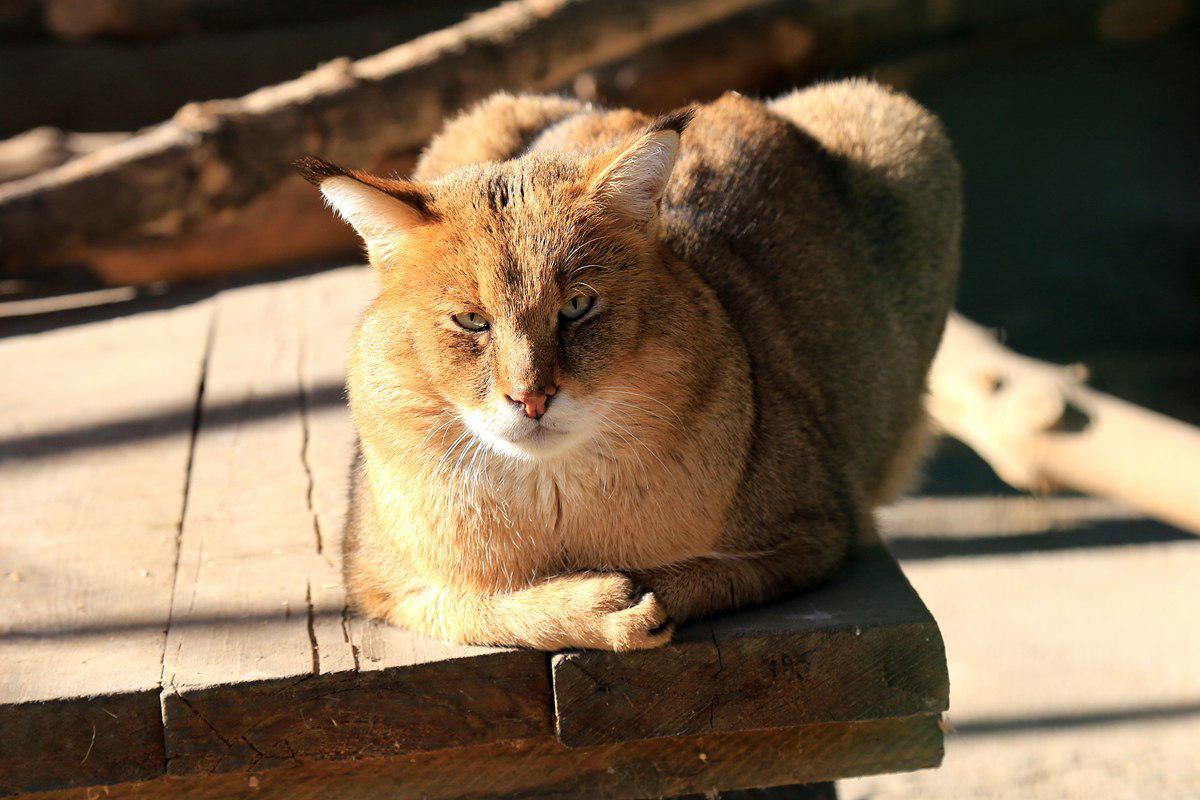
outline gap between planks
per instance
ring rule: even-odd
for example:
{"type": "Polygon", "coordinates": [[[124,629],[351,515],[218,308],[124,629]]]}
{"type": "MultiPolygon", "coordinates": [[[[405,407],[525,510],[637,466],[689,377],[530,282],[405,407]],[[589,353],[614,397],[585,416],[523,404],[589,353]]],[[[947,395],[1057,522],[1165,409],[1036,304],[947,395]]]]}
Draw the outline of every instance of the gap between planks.
{"type": "MultiPolygon", "coordinates": [[[[205,388],[215,329],[215,314],[213,310],[214,301],[210,298],[204,301],[208,309],[204,348],[202,353],[187,454],[184,472],[184,483],[179,515],[176,528],[174,562],[172,573],[172,584],[166,626],[163,632],[163,644],[160,661],[160,687],[165,684],[167,642],[172,623],[175,593],[177,588],[180,547],[182,541],[184,521],[187,513],[196,443],[200,428],[205,388]]],[[[164,752],[163,768],[166,769],[165,743],[166,727],[165,713],[162,718],[163,722],[164,752]]]]}

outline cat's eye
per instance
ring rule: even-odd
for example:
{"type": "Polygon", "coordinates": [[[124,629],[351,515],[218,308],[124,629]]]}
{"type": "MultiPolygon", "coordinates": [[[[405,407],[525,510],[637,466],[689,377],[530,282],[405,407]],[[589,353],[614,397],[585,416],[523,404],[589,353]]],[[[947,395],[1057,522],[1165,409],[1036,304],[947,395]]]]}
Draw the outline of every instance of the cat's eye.
{"type": "Polygon", "coordinates": [[[465,330],[472,332],[481,332],[490,329],[490,324],[486,318],[475,312],[463,312],[452,316],[453,321],[460,327],[465,330]]]}
{"type": "Polygon", "coordinates": [[[559,309],[559,313],[562,318],[568,321],[574,321],[580,319],[590,311],[594,304],[596,298],[592,296],[580,294],[573,297],[569,300],[559,309]]]}

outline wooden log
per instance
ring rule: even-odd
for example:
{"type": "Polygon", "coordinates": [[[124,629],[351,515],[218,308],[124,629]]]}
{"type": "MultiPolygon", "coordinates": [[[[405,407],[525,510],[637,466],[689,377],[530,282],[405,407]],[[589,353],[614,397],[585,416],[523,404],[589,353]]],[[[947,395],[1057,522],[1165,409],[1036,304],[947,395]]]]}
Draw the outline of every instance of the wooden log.
{"type": "Polygon", "coordinates": [[[1005,481],[1018,488],[1037,491],[1065,488],[1117,499],[1181,528],[1200,533],[1200,429],[1085,387],[1086,370],[1079,365],[1063,367],[1022,356],[1001,345],[989,331],[957,314],[952,314],[930,375],[929,412],[941,429],[975,449],[1005,481]]]}
{"type": "Polygon", "coordinates": [[[92,152],[127,139],[131,134],[122,132],[102,133],[69,133],[50,127],[40,127],[0,142],[0,183],[22,178],[60,165],[72,159],[92,152]]]}
{"type": "Polygon", "coordinates": [[[809,3],[776,3],[675,38],[629,58],[580,73],[569,87],[578,98],[612,106],[628,106],[654,113],[666,112],[686,102],[714,99],[728,90],[767,97],[827,76],[877,52],[903,50],[956,28],[996,23],[1014,11],[1003,4],[947,6],[936,12],[924,4],[907,0],[868,3],[850,2],[815,6],[809,3]]]}
{"type": "MultiPolygon", "coordinates": [[[[837,59],[824,51],[820,62],[813,61],[814,30],[799,21],[806,16],[816,16],[820,34],[841,41],[847,38],[836,32],[838,24],[864,26],[851,17],[824,16],[792,6],[771,8],[738,17],[737,21],[703,28],[698,33],[674,39],[598,69],[581,73],[555,90],[612,105],[664,110],[697,99],[711,99],[729,89],[751,91],[763,85],[804,79],[811,71],[805,66],[837,59]],[[762,42],[762,30],[770,31],[768,47],[762,42]],[[696,53],[711,54],[698,64],[696,53]]],[[[351,230],[330,215],[305,181],[285,180],[244,205],[200,220],[195,226],[168,237],[143,238],[127,242],[91,242],[53,256],[59,263],[84,264],[108,283],[119,284],[191,279],[306,260],[349,257],[360,247],[351,230]]],[[[379,162],[359,165],[373,172],[408,174],[416,162],[416,149],[379,162]]]]}
{"type": "Polygon", "coordinates": [[[173,235],[225,209],[240,207],[289,176],[293,159],[313,150],[345,163],[372,164],[391,154],[420,146],[434,133],[446,115],[502,87],[552,88],[584,68],[631,54],[642,47],[760,4],[767,0],[673,0],[652,4],[590,0],[513,0],[456,25],[357,62],[335,61],[294,81],[263,89],[239,99],[186,105],[172,120],[86,159],[0,187],[0,272],[11,274],[47,259],[47,241],[66,249],[90,242],[173,235]]]}
{"type": "MultiPolygon", "coordinates": [[[[309,183],[298,179],[286,180],[240,207],[202,221],[198,226],[170,237],[115,244],[88,244],[63,253],[64,263],[87,264],[92,271],[109,284],[146,284],[164,280],[179,281],[216,276],[232,272],[248,272],[274,266],[320,260],[358,260],[362,246],[353,231],[325,208],[309,183]]],[[[384,174],[410,171],[418,155],[414,152],[373,165],[367,169],[384,174]]]]}
{"type": "Polygon", "coordinates": [[[154,781],[40,795],[40,800],[92,800],[97,797],[136,800],[185,797],[194,800],[241,798],[260,800],[305,800],[334,797],[350,800],[448,800],[467,797],[516,798],[547,797],[584,800],[658,797],[694,793],[715,796],[721,790],[794,784],[937,766],[942,757],[942,735],[937,716],[929,716],[632,742],[577,749],[563,747],[552,736],[383,759],[299,764],[249,775],[243,773],[186,777],[167,776],[154,781]]]}
{"type": "Polygon", "coordinates": [[[80,325],[39,336],[13,336],[0,341],[0,532],[4,552],[0,591],[0,793],[152,777],[163,769],[159,684],[174,572],[176,542],[187,481],[192,425],[163,424],[161,411],[179,409],[190,423],[201,378],[211,307],[203,301],[165,313],[134,314],[119,320],[80,325]],[[124,437],[106,437],[102,424],[115,417],[135,420],[124,437]],[[58,434],[66,430],[80,447],[66,448],[58,434]]]}
{"type": "Polygon", "coordinates": [[[856,554],[846,568],[826,585],[787,600],[702,621],[683,628],[669,647],[621,655],[595,651],[560,654],[552,659],[558,740],[569,746],[585,746],[635,739],[939,713],[947,708],[949,689],[944,650],[935,622],[885,550],[874,548],[856,554]]]}
{"type": "MultiPolygon", "coordinates": [[[[995,38],[1004,38],[995,29],[1060,17],[1083,18],[1093,1],[1079,0],[1050,12],[1019,4],[973,4],[931,7],[914,0],[860,1],[829,5],[795,0],[754,8],[620,58],[572,75],[552,87],[591,100],[658,111],[737,90],[749,92],[782,91],[875,53],[911,47],[949,31],[987,27],[995,38]]],[[[221,210],[199,208],[191,215],[168,216],[163,225],[104,225],[65,247],[48,247],[44,240],[6,267],[0,253],[0,270],[34,273],[83,265],[110,283],[138,283],[205,276],[302,260],[347,257],[356,251],[353,236],[321,208],[317,197],[299,180],[266,183],[254,199],[237,201],[221,210]]],[[[406,172],[415,157],[415,148],[397,155],[388,139],[377,149],[350,162],[359,168],[406,172]]],[[[360,101],[333,90],[327,102],[345,106],[360,101]]],[[[275,157],[261,136],[255,136],[247,146],[275,157]]],[[[524,85],[513,79],[508,88],[545,88],[549,82],[524,85]]],[[[456,109],[461,99],[452,91],[444,110],[456,109]]],[[[89,56],[89,62],[104,64],[103,53],[89,56]]],[[[368,36],[361,31],[347,41],[359,43],[368,36]]],[[[163,96],[164,90],[148,92],[148,101],[163,96]]],[[[66,65],[65,71],[78,75],[79,65],[66,65]]],[[[109,178],[119,183],[121,170],[109,178]]],[[[189,51],[183,58],[200,58],[189,51]]],[[[305,120],[313,114],[297,112],[305,120]]]]}

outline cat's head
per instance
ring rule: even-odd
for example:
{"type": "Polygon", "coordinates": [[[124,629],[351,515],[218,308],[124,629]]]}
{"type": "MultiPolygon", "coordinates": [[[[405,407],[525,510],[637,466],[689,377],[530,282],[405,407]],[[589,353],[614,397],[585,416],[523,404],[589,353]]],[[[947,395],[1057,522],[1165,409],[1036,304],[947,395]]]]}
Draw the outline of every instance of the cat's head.
{"type": "Polygon", "coordinates": [[[397,343],[385,357],[406,359],[404,374],[418,377],[422,396],[434,397],[496,451],[520,458],[544,458],[563,453],[603,432],[621,437],[630,410],[661,404],[626,368],[631,354],[642,345],[648,322],[676,310],[662,307],[663,262],[657,238],[659,207],[689,115],[665,117],[613,151],[586,157],[534,152],[513,161],[475,165],[428,183],[383,178],[339,168],[315,159],[304,159],[296,165],[364,240],[370,260],[381,276],[382,291],[376,307],[386,313],[397,343]]]}

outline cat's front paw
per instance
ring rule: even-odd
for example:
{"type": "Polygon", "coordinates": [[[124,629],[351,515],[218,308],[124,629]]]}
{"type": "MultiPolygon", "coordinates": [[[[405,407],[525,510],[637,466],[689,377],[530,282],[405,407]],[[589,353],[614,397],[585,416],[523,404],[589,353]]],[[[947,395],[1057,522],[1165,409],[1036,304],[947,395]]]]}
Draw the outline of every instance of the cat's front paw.
{"type": "Polygon", "coordinates": [[[653,592],[644,591],[628,576],[618,573],[602,573],[579,576],[574,587],[579,615],[573,626],[578,636],[578,646],[594,649],[614,650],[619,652],[659,647],[669,642],[674,630],[673,623],[663,605],[653,592]]]}

